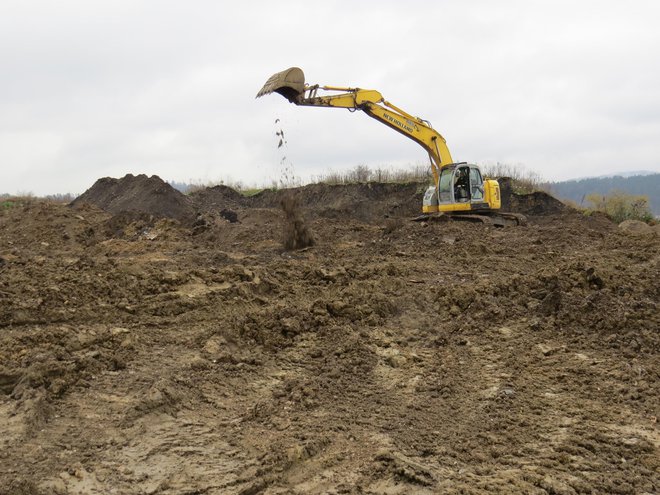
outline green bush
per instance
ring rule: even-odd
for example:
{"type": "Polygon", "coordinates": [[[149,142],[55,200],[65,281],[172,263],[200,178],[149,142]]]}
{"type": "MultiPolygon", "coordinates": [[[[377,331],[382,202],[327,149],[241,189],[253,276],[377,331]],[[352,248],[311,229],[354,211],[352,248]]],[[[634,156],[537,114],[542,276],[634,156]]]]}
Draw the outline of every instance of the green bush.
{"type": "Polygon", "coordinates": [[[648,223],[653,220],[653,215],[650,209],[648,196],[628,194],[622,191],[613,191],[606,195],[598,194],[593,194],[587,195],[585,199],[592,205],[591,209],[605,213],[614,221],[618,223],[627,220],[640,220],[648,223]]]}

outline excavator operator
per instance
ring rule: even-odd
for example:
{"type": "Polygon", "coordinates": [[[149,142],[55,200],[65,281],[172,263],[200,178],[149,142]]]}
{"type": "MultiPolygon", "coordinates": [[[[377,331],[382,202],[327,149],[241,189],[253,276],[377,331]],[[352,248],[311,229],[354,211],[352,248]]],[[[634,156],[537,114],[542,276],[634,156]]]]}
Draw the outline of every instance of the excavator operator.
{"type": "Polygon", "coordinates": [[[468,169],[461,167],[458,171],[455,179],[454,190],[454,196],[456,200],[460,202],[464,202],[469,200],[469,182],[468,169]]]}

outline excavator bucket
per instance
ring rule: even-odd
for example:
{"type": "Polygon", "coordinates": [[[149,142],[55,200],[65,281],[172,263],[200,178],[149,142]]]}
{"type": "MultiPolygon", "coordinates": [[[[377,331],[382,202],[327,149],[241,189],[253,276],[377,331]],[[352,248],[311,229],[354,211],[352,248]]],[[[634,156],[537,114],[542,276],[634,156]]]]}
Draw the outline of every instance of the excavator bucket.
{"type": "Polygon", "coordinates": [[[291,102],[295,102],[304,92],[305,86],[304,72],[299,68],[295,66],[284,71],[276,73],[270,77],[262,88],[255,97],[260,97],[275,92],[280,94],[286,98],[291,102]]]}

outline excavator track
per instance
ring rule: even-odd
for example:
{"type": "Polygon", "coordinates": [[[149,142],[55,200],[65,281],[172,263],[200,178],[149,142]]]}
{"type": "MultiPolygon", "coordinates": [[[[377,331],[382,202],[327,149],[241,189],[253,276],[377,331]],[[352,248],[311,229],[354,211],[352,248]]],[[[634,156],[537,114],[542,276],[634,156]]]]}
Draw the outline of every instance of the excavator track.
{"type": "Polygon", "coordinates": [[[445,221],[461,221],[491,225],[498,227],[523,226],[527,224],[527,220],[525,216],[521,214],[513,213],[494,212],[481,214],[467,213],[453,213],[441,212],[437,213],[426,214],[413,218],[413,221],[442,222],[445,221]]]}

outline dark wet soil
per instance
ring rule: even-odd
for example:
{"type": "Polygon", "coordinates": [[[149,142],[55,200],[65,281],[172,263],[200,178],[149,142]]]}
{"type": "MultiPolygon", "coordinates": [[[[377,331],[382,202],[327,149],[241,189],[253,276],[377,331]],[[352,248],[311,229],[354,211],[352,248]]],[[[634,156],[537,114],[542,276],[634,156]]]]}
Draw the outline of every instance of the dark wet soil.
{"type": "Polygon", "coordinates": [[[421,201],[419,185],[310,186],[298,192],[295,215],[314,236],[314,245],[303,250],[284,250],[282,234],[289,219],[280,205],[284,192],[267,191],[250,200],[222,187],[181,197],[144,176],[136,177],[145,189],[126,181],[132,202],[117,188],[122,181],[102,183],[93,195],[107,206],[77,201],[72,207],[35,200],[17,200],[0,211],[0,494],[116,494],[519,493],[546,494],[601,493],[658,493],[658,452],[660,245],[657,233],[640,234],[623,231],[604,217],[588,217],[568,209],[529,209],[527,226],[503,228],[459,222],[410,223],[421,201]],[[231,222],[219,212],[233,211],[239,221],[231,222]]]}

